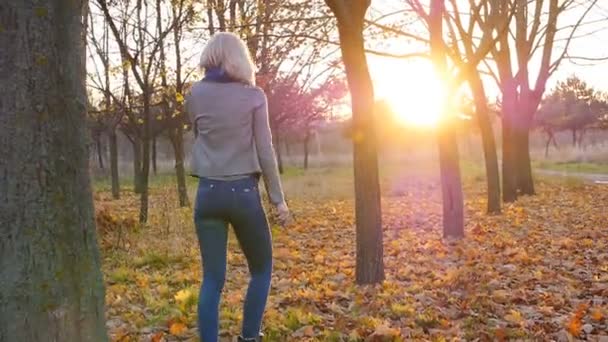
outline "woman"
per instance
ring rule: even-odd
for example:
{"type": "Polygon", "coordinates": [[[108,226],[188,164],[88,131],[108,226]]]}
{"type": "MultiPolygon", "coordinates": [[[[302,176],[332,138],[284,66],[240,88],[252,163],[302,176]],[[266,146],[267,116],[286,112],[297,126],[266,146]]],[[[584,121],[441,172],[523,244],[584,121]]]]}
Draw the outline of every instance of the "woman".
{"type": "Polygon", "coordinates": [[[202,54],[200,64],[205,73],[205,78],[193,85],[186,104],[196,136],[192,151],[192,161],[193,175],[200,178],[194,213],[194,219],[202,256],[203,268],[203,278],[198,307],[198,322],[202,342],[217,342],[219,322],[218,315],[220,298],[225,279],[228,224],[232,226],[241,248],[247,260],[251,277],[245,300],[242,331],[239,341],[260,341],[262,316],[265,309],[271,280],[272,258],[271,235],[258,190],[258,178],[262,176],[271,202],[277,209],[282,223],[289,219],[289,211],[284,199],[271,137],[265,93],[254,85],[254,66],[245,44],[235,34],[219,33],[212,37],[202,54]]]}

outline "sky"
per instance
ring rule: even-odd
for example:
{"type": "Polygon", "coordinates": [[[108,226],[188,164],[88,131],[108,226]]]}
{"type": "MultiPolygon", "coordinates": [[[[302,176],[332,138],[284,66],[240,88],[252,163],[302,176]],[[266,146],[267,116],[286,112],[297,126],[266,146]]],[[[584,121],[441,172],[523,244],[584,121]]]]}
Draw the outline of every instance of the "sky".
{"type": "MultiPolygon", "coordinates": [[[[394,97],[395,88],[410,82],[417,83],[421,86],[407,86],[407,92],[401,92],[402,96],[401,101],[408,97],[412,100],[425,96],[423,92],[428,92],[429,86],[425,76],[429,69],[429,62],[419,59],[402,60],[369,55],[368,59],[378,98],[394,97]]],[[[573,40],[568,50],[570,55],[589,57],[608,57],[608,0],[598,0],[596,6],[590,11],[585,20],[587,24],[577,32],[581,37],[573,40]]],[[[589,62],[564,60],[557,72],[552,76],[548,83],[547,89],[550,90],[557,82],[575,74],[591,85],[603,91],[608,91],[608,61],[589,62]]],[[[377,18],[385,14],[400,10],[406,7],[403,0],[374,0],[368,14],[369,18],[377,18]]],[[[388,43],[384,43],[377,48],[399,53],[411,52],[417,48],[407,44],[405,40],[392,40],[388,43]]],[[[582,7],[571,11],[562,17],[558,26],[565,27],[572,25],[578,20],[583,12],[582,7]]],[[[489,96],[493,97],[498,95],[498,90],[492,80],[486,79],[489,96]]],[[[563,50],[563,43],[557,42],[554,50],[556,54],[563,50]]],[[[565,30],[558,33],[558,38],[564,38],[569,31],[565,30]]],[[[392,22],[390,16],[379,21],[384,24],[392,22]]],[[[589,3],[589,0],[581,0],[580,3],[589,3]]],[[[538,65],[538,60],[531,62],[538,65]]],[[[420,30],[421,34],[425,34],[424,30],[420,30]]],[[[429,1],[422,1],[423,5],[429,1]]],[[[411,29],[416,30],[415,26],[411,29]]]]}

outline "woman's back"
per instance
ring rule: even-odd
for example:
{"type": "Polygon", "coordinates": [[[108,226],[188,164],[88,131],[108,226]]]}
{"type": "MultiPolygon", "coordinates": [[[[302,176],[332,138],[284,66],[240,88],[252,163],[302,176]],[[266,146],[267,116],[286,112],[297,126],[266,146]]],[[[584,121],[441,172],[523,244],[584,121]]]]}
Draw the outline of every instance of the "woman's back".
{"type": "Polygon", "coordinates": [[[254,145],[253,131],[254,121],[254,113],[257,108],[265,105],[264,94],[257,88],[234,82],[224,83],[201,81],[193,85],[187,107],[195,128],[196,140],[194,145],[192,165],[194,174],[200,177],[210,177],[239,175],[256,173],[261,171],[254,145]]]}
{"type": "Polygon", "coordinates": [[[279,179],[276,169],[276,164],[268,119],[266,98],[263,91],[259,88],[238,82],[219,82],[202,80],[194,84],[188,97],[186,106],[192,122],[195,128],[196,139],[192,152],[192,172],[194,176],[211,178],[218,177],[225,177],[263,173],[272,203],[283,203],[283,197],[279,179]]]}

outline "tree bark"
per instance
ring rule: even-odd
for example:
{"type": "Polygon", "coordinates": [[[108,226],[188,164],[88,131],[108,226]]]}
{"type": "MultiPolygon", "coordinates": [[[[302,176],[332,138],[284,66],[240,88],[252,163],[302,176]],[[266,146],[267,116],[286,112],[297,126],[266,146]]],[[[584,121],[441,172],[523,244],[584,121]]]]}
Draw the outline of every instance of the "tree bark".
{"type": "Polygon", "coordinates": [[[307,130],[305,135],[304,142],[304,163],[303,165],[304,169],[308,169],[309,165],[309,150],[310,134],[310,130],[307,130]]]}
{"type": "Polygon", "coordinates": [[[516,146],[515,148],[516,142],[513,132],[513,126],[512,122],[514,107],[513,102],[516,95],[508,91],[503,91],[502,118],[502,181],[503,201],[506,203],[513,202],[518,198],[517,183],[516,146]]]}
{"type": "Polygon", "coordinates": [[[481,134],[484,153],[487,187],[487,214],[497,214],[501,212],[500,181],[497,152],[496,151],[496,144],[491,122],[489,116],[489,110],[485,92],[482,81],[476,72],[471,75],[470,81],[476,109],[476,116],[481,134]]]}
{"type": "Polygon", "coordinates": [[[114,199],[120,199],[120,186],[118,164],[118,150],[117,135],[115,129],[112,129],[108,135],[109,139],[110,153],[110,159],[111,181],[111,185],[112,195],[114,199]]]}
{"type": "Polygon", "coordinates": [[[175,163],[176,177],[178,197],[180,207],[189,207],[189,201],[187,191],[184,161],[183,134],[183,128],[180,124],[178,126],[171,135],[171,142],[173,147],[175,159],[175,163]]]}
{"type": "Polygon", "coordinates": [[[0,17],[2,21],[0,71],[0,200],[0,319],[0,341],[106,341],[104,309],[104,293],[99,254],[96,238],[92,193],[89,175],[88,129],[86,119],[87,110],[83,12],[86,1],[61,1],[7,0],[0,5],[0,17]]]}
{"type": "Polygon", "coordinates": [[[96,146],[95,150],[96,149],[98,161],[99,168],[102,170],[104,170],[103,152],[103,147],[102,143],[101,134],[97,135],[96,134],[95,142],[96,146]]]}
{"type": "Polygon", "coordinates": [[[272,135],[274,141],[275,151],[277,158],[277,162],[280,175],[284,173],[284,167],[281,148],[280,143],[280,138],[278,133],[276,129],[273,129],[273,132],[277,132],[272,135]]]}
{"type": "Polygon", "coordinates": [[[517,164],[516,168],[517,172],[517,187],[521,195],[534,195],[535,193],[531,163],[529,143],[529,131],[526,124],[526,126],[521,128],[514,132],[514,136],[516,144],[517,150],[516,154],[517,158],[517,164]]]}
{"type": "Polygon", "coordinates": [[[134,174],[133,172],[134,192],[137,194],[141,194],[143,185],[142,180],[142,140],[138,137],[133,137],[132,143],[133,151],[133,168],[134,174]]]}
{"type": "Polygon", "coordinates": [[[356,222],[356,280],[358,284],[378,283],[384,281],[383,246],[383,238],[381,212],[381,199],[378,170],[377,141],[374,124],[374,91],[364,51],[363,27],[365,14],[369,5],[369,1],[359,0],[348,1],[326,0],[328,5],[337,18],[341,52],[345,68],[349,90],[351,95],[353,123],[354,165],[356,222]]]}
{"type": "Polygon", "coordinates": [[[140,207],[139,220],[140,223],[146,223],[148,218],[149,198],[149,188],[150,162],[151,152],[150,154],[151,143],[150,110],[150,96],[151,96],[149,88],[146,83],[143,94],[143,121],[144,129],[142,145],[142,156],[141,179],[140,207]]]}
{"type": "MultiPolygon", "coordinates": [[[[464,236],[464,226],[463,197],[459,163],[459,156],[456,135],[453,128],[453,122],[444,114],[445,121],[440,124],[438,131],[438,141],[443,212],[443,237],[460,238],[464,236]]],[[[444,0],[432,0],[430,5],[429,24],[431,55],[435,68],[439,75],[447,75],[447,70],[446,60],[447,54],[444,47],[443,34],[443,24],[444,0]]],[[[444,113],[447,113],[447,108],[444,108],[444,113]]]]}
{"type": "Polygon", "coordinates": [[[152,138],[152,167],[154,175],[158,174],[157,173],[157,141],[156,136],[152,138]]]}

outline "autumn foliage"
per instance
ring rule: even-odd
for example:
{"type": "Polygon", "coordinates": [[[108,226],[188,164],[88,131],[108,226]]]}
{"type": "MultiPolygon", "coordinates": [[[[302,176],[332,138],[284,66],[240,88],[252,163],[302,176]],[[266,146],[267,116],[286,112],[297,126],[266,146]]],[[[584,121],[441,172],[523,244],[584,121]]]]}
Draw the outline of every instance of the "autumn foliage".
{"type": "MultiPolygon", "coordinates": [[[[503,216],[485,216],[485,197],[482,191],[483,179],[466,179],[464,186],[467,200],[465,210],[469,219],[464,240],[447,243],[441,236],[441,207],[438,180],[431,175],[421,174],[383,178],[383,209],[386,280],[381,285],[357,286],[354,281],[355,261],[353,200],[351,196],[340,196],[340,183],[353,181],[336,170],[311,170],[308,174],[288,177],[285,185],[297,223],[288,229],[273,228],[275,262],[272,290],[264,325],[267,341],[394,341],[417,340],[567,340],[573,338],[597,339],[608,334],[608,234],[605,212],[597,203],[608,202],[608,194],[603,186],[565,183],[551,180],[541,182],[539,195],[505,206],[503,216]],[[333,193],[323,193],[318,189],[332,185],[333,193]]],[[[106,245],[103,251],[108,324],[112,338],[117,341],[161,341],[196,340],[196,305],[201,276],[199,251],[191,220],[191,209],[176,207],[172,186],[152,188],[153,215],[148,227],[127,229],[128,244],[118,248],[106,245]]],[[[238,334],[243,296],[248,276],[246,264],[235,240],[231,235],[228,259],[229,271],[221,309],[222,342],[238,334]]],[[[121,201],[111,201],[110,193],[102,191],[96,194],[99,220],[107,220],[107,212],[118,212],[118,216],[136,221],[136,196],[124,191],[121,201]]]]}

